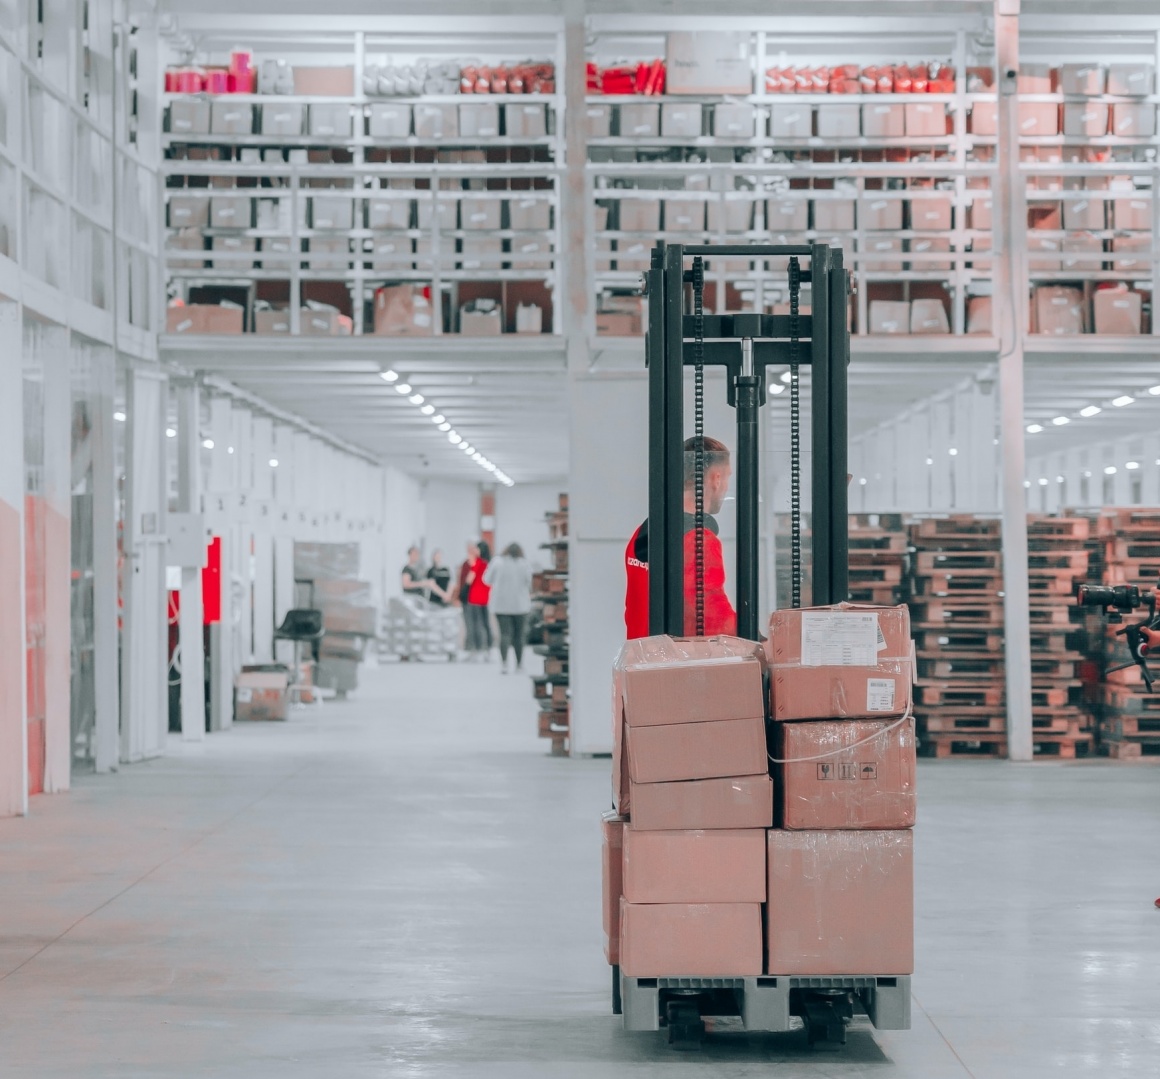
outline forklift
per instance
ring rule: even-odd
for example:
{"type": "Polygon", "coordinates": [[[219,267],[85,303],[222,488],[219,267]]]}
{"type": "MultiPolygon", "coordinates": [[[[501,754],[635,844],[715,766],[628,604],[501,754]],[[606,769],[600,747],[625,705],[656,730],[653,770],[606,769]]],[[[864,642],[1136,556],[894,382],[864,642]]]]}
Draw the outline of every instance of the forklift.
{"type": "MultiPolygon", "coordinates": [[[[649,628],[652,635],[684,636],[684,391],[686,367],[694,371],[695,494],[697,634],[704,633],[704,367],[725,368],[728,403],[736,410],[736,586],[738,637],[756,641],[762,637],[759,601],[759,414],[767,399],[767,374],[772,367],[789,369],[791,604],[802,606],[801,368],[809,367],[812,430],[811,509],[813,606],[828,605],[848,600],[847,371],[849,362],[848,299],[851,287],[841,250],[822,245],[680,245],[657,242],[644,282],[649,304],[645,346],[649,380],[649,628]],[[789,314],[704,314],[705,260],[730,257],[786,261],[789,314]],[[810,284],[810,313],[800,312],[801,287],[810,284]]],[[[670,1045],[693,1048],[705,1037],[705,1017],[730,1017],[748,1031],[788,1031],[804,1024],[811,1047],[841,1045],[854,1012],[864,1012],[877,1029],[910,1029],[910,977],[854,972],[846,976],[672,977],[626,977],[613,967],[613,1009],[629,1031],[668,1029],[670,1045]]]]}

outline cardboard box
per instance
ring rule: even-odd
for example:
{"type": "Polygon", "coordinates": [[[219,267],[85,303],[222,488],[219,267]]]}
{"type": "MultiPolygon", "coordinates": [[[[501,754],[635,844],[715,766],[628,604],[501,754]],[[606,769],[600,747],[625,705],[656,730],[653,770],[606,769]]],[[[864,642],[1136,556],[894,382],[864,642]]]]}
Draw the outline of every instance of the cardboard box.
{"type": "Polygon", "coordinates": [[[661,206],[660,199],[653,197],[642,198],[620,198],[619,203],[619,230],[629,232],[656,232],[660,230],[661,206]]]}
{"type": "Polygon", "coordinates": [[[670,32],[667,36],[665,73],[665,92],[672,95],[689,94],[751,94],[753,89],[752,63],[750,56],[750,34],[746,32],[670,32]]]}
{"type": "Polygon", "coordinates": [[[1036,64],[1026,63],[1020,65],[1017,83],[1017,90],[1019,94],[1048,94],[1052,92],[1052,70],[1050,64],[1036,64]]]}
{"type": "Polygon", "coordinates": [[[428,287],[415,285],[396,285],[376,289],[374,297],[374,333],[378,335],[401,336],[428,336],[434,333],[434,321],[428,287]]]}
{"type": "Polygon", "coordinates": [[[612,106],[603,104],[589,105],[585,109],[585,129],[586,137],[590,139],[608,138],[611,134],[612,120],[612,106]]]}
{"type": "Polygon", "coordinates": [[[701,136],[703,121],[702,106],[698,103],[664,103],[661,107],[661,132],[664,137],[696,138],[701,136]]]}
{"type": "Polygon", "coordinates": [[[949,231],[952,227],[952,203],[950,197],[939,196],[930,198],[914,198],[910,200],[910,228],[916,231],[949,231]]]}
{"type": "MultiPolygon", "coordinates": [[[[262,268],[266,270],[279,270],[289,272],[293,261],[290,256],[292,241],[286,238],[268,237],[261,240],[262,261],[262,268]]],[[[294,251],[300,251],[300,241],[294,241],[294,251]]]]}
{"type": "Polygon", "coordinates": [[[916,299],[911,302],[911,317],[910,330],[911,334],[949,334],[950,328],[946,308],[940,299],[916,299]]]}
{"type": "Polygon", "coordinates": [[[177,229],[202,229],[209,225],[209,199],[202,197],[173,194],[168,201],[168,226],[177,229]]]}
{"type": "Polygon", "coordinates": [[[324,237],[314,236],[307,241],[310,254],[308,262],[309,268],[313,270],[346,270],[350,267],[351,259],[350,241],[345,237],[324,237]]]}
{"type": "Polygon", "coordinates": [[[1108,68],[1106,92],[1110,95],[1125,96],[1145,96],[1153,93],[1154,79],[1154,68],[1151,63],[1141,62],[1121,62],[1110,64],[1108,68]]]}
{"type": "Polygon", "coordinates": [[[1142,298],[1140,293],[1128,290],[1126,286],[1117,286],[1112,288],[1100,288],[1095,291],[1093,298],[1094,320],[1094,333],[1102,335],[1139,335],[1142,331],[1142,298]]]}
{"type": "Polygon", "coordinates": [[[549,231],[551,227],[551,217],[552,207],[549,200],[541,198],[520,197],[518,195],[509,199],[507,203],[508,215],[508,228],[517,231],[549,231]]]}
{"type": "Polygon", "coordinates": [[[649,831],[629,826],[623,836],[623,895],[629,903],[760,903],[766,900],[766,835],[764,829],[649,831]]]}
{"type": "Polygon", "coordinates": [[[705,230],[705,202],[701,200],[666,199],[664,203],[664,231],[699,232],[705,230]]]}
{"type": "Polygon", "coordinates": [[[947,135],[947,118],[945,105],[940,102],[917,102],[905,104],[905,133],[907,137],[941,137],[947,135]]]}
{"type": "MultiPolygon", "coordinates": [[[[872,252],[877,254],[902,253],[902,241],[898,238],[882,236],[869,238],[863,241],[863,250],[868,253],[872,252]]],[[[884,258],[868,259],[863,262],[863,269],[872,272],[888,272],[903,271],[903,260],[899,258],[884,258]]],[[[907,332],[903,330],[883,330],[870,332],[907,332]]],[[[884,317],[891,320],[894,316],[884,311],[884,317]]],[[[888,303],[892,301],[871,301],[871,307],[875,303],[888,303]]],[[[871,321],[873,324],[873,316],[871,312],[871,321]]]]}
{"type": "Polygon", "coordinates": [[[209,218],[212,228],[235,229],[249,229],[252,225],[252,216],[253,200],[249,196],[235,195],[214,196],[210,201],[209,218]]]}
{"type": "Polygon", "coordinates": [[[993,311],[992,296],[986,296],[970,296],[967,301],[967,311],[966,330],[967,334],[980,334],[994,336],[993,311]]]}
{"type": "Polygon", "coordinates": [[[413,243],[409,236],[392,233],[375,235],[371,240],[372,268],[373,272],[387,272],[410,269],[414,263],[413,243]]]}
{"type": "Polygon", "coordinates": [[[766,230],[772,232],[802,232],[808,229],[810,202],[805,198],[777,198],[766,200],[766,230]]]}
{"type": "MultiPolygon", "coordinates": [[[[832,718],[883,718],[904,716],[911,708],[914,665],[908,608],[850,604],[826,607],[774,611],[765,648],[770,668],[774,720],[832,718]]],[[[899,304],[906,312],[903,325],[910,324],[910,305],[899,304]]]]}
{"type": "Polygon", "coordinates": [[[1034,332],[1051,335],[1075,335],[1084,333],[1083,292],[1079,289],[1060,286],[1040,286],[1035,289],[1034,307],[1035,321],[1034,332]]]}
{"type": "Polygon", "coordinates": [[[352,118],[351,109],[349,105],[315,104],[308,107],[308,135],[327,138],[329,137],[350,138],[352,131],[352,118]]]}
{"type": "Polygon", "coordinates": [[[539,139],[547,136],[547,110],[543,103],[522,103],[504,104],[504,135],[509,138],[520,138],[539,139]]]}
{"type": "Polygon", "coordinates": [[[1059,134],[1059,106],[1051,103],[1020,102],[1018,106],[1018,135],[1023,136],[1053,136],[1059,134]]]}
{"type": "Polygon", "coordinates": [[[711,202],[707,204],[708,216],[708,230],[716,232],[746,232],[752,230],[754,221],[756,202],[748,197],[735,199],[726,197],[720,202],[711,202]]]}
{"type": "Polygon", "coordinates": [[[1098,96],[1104,93],[1105,77],[1104,71],[1098,64],[1082,63],[1069,63],[1061,65],[1059,72],[1059,84],[1060,92],[1066,95],[1098,96]]]}
{"type": "Polygon", "coordinates": [[[823,720],[780,724],[777,757],[788,763],[777,764],[781,826],[787,829],[896,829],[913,827],[916,814],[916,743],[913,717],[902,721],[866,720],[823,720]]]}
{"type": "Polygon", "coordinates": [[[297,137],[303,134],[306,110],[303,104],[271,102],[262,104],[260,111],[260,134],[268,136],[286,136],[297,137]]]}
{"type": "Polygon", "coordinates": [[[353,97],[355,93],[354,84],[354,70],[352,66],[294,66],[293,71],[293,91],[296,96],[320,96],[353,97]]]}
{"type": "Polygon", "coordinates": [[[620,965],[620,910],[623,893],[623,838],[627,822],[625,818],[614,813],[605,813],[602,818],[602,923],[606,961],[611,965],[620,965]]]}
{"type": "Polygon", "coordinates": [[[636,783],[656,783],[746,775],[763,774],[768,771],[764,718],[753,717],[705,722],[676,722],[661,726],[629,726],[627,739],[629,775],[636,783]]]}
{"type": "Polygon", "coordinates": [[[1057,231],[1062,228],[1062,219],[1061,204],[1058,200],[1048,202],[1032,202],[1028,204],[1028,225],[1031,230],[1057,231]]]}
{"type": "Polygon", "coordinates": [[[458,105],[458,123],[460,137],[475,137],[494,138],[500,135],[500,110],[498,104],[486,102],[474,102],[458,105]]]}
{"type": "Polygon", "coordinates": [[[996,102],[976,102],[971,106],[970,119],[970,132],[975,135],[993,136],[998,134],[998,106],[996,102]]]}
{"type": "Polygon", "coordinates": [[[768,835],[769,896],[766,921],[767,973],[778,976],[818,976],[851,974],[904,975],[913,973],[913,832],[909,830],[857,831],[770,831],[768,835]]]}
{"type": "Polygon", "coordinates": [[[617,337],[638,336],[643,333],[642,321],[641,316],[623,312],[597,312],[595,316],[595,328],[597,336],[612,336],[617,337]]]}
{"type": "Polygon", "coordinates": [[[851,231],[856,227],[855,198],[815,198],[812,202],[813,229],[820,232],[834,232],[851,231]]]}
{"type": "Polygon", "coordinates": [[[254,311],[254,333],[259,335],[282,334],[289,334],[291,328],[290,313],[286,310],[262,309],[254,311]]]}
{"type": "Polygon", "coordinates": [[[813,109],[808,105],[801,102],[791,104],[773,104],[770,109],[769,135],[774,138],[797,139],[810,138],[813,134],[813,109]]]}
{"type": "Polygon", "coordinates": [[[887,198],[870,196],[864,200],[859,210],[859,216],[863,230],[879,230],[900,231],[903,227],[903,199],[896,197],[887,198]]]}
{"type": "Polygon", "coordinates": [[[411,198],[383,198],[369,198],[367,202],[367,227],[372,230],[405,230],[410,228],[412,202],[411,198]]]}
{"type": "MultiPolygon", "coordinates": [[[[338,335],[342,332],[340,319],[342,315],[335,309],[320,304],[318,307],[304,306],[300,309],[300,316],[299,320],[300,334],[304,336],[333,336],[338,335]]],[[[326,627],[332,630],[338,629],[335,625],[326,627]]]]}
{"type": "Polygon", "coordinates": [[[212,100],[210,130],[212,134],[240,135],[254,133],[254,105],[234,101],[228,96],[212,100]]]}
{"type": "Polygon", "coordinates": [[[910,334],[911,313],[909,303],[904,301],[888,301],[874,300],[869,303],[870,334],[910,334]]]}
{"type": "Polygon", "coordinates": [[[1101,238],[1088,234],[1081,233],[1064,237],[1061,248],[1063,255],[1061,262],[1062,270],[1099,271],[1103,269],[1103,242],[1101,238]]]}
{"type": "Polygon", "coordinates": [[[623,975],[631,977],[748,977],[760,975],[762,966],[762,907],[758,904],[631,904],[624,900],[621,907],[620,966],[623,975]]]}
{"type": "MultiPolygon", "coordinates": [[[[1112,227],[1118,230],[1129,231],[1151,231],[1152,223],[1152,206],[1150,194],[1143,192],[1138,196],[1127,198],[1117,198],[1112,201],[1112,227]]],[[[1097,227],[1103,228],[1103,224],[1097,227]]]]}
{"type": "Polygon", "coordinates": [[[1053,237],[1038,235],[1034,231],[1028,234],[1027,243],[1029,255],[1029,270],[1056,271],[1061,269],[1062,263],[1059,253],[1062,248],[1062,241],[1053,237]],[[1041,257],[1039,253],[1043,253],[1047,257],[1041,257]]]}
{"type": "Polygon", "coordinates": [[[416,217],[417,227],[422,230],[432,230],[437,217],[439,231],[444,232],[455,230],[458,226],[458,199],[454,197],[447,197],[443,191],[431,192],[420,192],[424,197],[416,198],[416,217]],[[434,194],[434,199],[427,196],[434,194]]]}
{"type": "Polygon", "coordinates": [[[660,106],[654,103],[631,103],[618,106],[618,135],[623,138],[659,138],[660,106]]]}
{"type": "Polygon", "coordinates": [[[181,229],[167,235],[165,246],[166,264],[173,269],[204,269],[206,264],[205,259],[201,255],[205,249],[205,237],[201,229],[181,229]],[[200,253],[198,258],[175,258],[172,253],[176,251],[187,251],[200,253]]]}
{"type": "Polygon", "coordinates": [[[1086,198],[1067,199],[1062,202],[1062,221],[1064,229],[1073,230],[1101,230],[1105,228],[1105,200],[1098,198],[1086,198]]]}
{"type": "MultiPolygon", "coordinates": [[[[951,251],[950,239],[946,237],[935,236],[919,238],[912,238],[908,243],[908,249],[910,253],[924,256],[951,251]]],[[[910,269],[917,271],[946,271],[952,268],[951,260],[924,258],[910,260],[910,269]]]]}
{"type": "Polygon", "coordinates": [[[551,263],[552,245],[550,237],[537,233],[513,234],[509,242],[510,256],[509,262],[512,269],[548,269],[551,263]]]}
{"type": "Polygon", "coordinates": [[[533,304],[518,304],[516,309],[515,332],[519,334],[540,334],[544,332],[544,311],[540,306],[533,304]]]}
{"type": "Polygon", "coordinates": [[[412,110],[409,104],[393,102],[374,103],[370,106],[368,122],[368,133],[371,138],[398,139],[410,137],[412,130],[412,110]]]}
{"type": "Polygon", "coordinates": [[[276,671],[271,670],[251,671],[244,669],[235,677],[235,721],[264,720],[286,720],[289,700],[288,687],[289,674],[286,670],[276,671]]]}
{"type": "Polygon", "coordinates": [[[1065,103],[1063,107],[1063,134],[1069,136],[1102,136],[1108,133],[1109,110],[1107,104],[1090,102],[1085,104],[1065,103]]]}
{"type": "Polygon", "coordinates": [[[479,235],[477,236],[465,236],[460,241],[460,253],[458,263],[460,269],[469,270],[484,270],[497,271],[501,269],[504,261],[503,240],[497,236],[479,235]]]}
{"type": "Polygon", "coordinates": [[[245,310],[238,305],[207,305],[190,304],[182,306],[167,307],[167,332],[177,334],[240,334],[244,332],[245,310]]]}
{"type": "Polygon", "coordinates": [[[755,136],[756,116],[754,107],[744,103],[719,103],[714,106],[712,112],[712,134],[718,138],[751,139],[755,136]]]}
{"type": "Polygon", "coordinates": [[[459,134],[458,125],[458,113],[455,105],[416,104],[413,109],[414,134],[419,138],[430,139],[456,138],[459,134]]]}
{"type": "Polygon", "coordinates": [[[768,774],[677,782],[648,784],[631,784],[632,828],[654,831],[673,831],[687,829],[749,829],[771,827],[773,822],[773,784],[768,774]]]}
{"type": "Polygon", "coordinates": [[[341,195],[313,195],[311,199],[311,225],[313,229],[332,230],[350,230],[354,224],[352,198],[341,195]]]}
{"type": "Polygon", "coordinates": [[[503,200],[489,196],[465,194],[460,201],[460,228],[464,230],[483,230],[494,231],[502,228],[503,200]]]}
{"type": "Polygon", "coordinates": [[[904,105],[894,104],[864,104],[862,108],[861,133],[867,137],[883,137],[892,138],[906,136],[906,117],[904,105]]]}
{"type": "MultiPolygon", "coordinates": [[[[257,251],[257,241],[252,237],[219,235],[212,238],[212,251],[228,256],[252,254],[257,251]]],[[[221,259],[215,258],[213,262],[214,268],[239,271],[253,269],[256,264],[256,258],[228,257],[221,259]]]]}
{"type": "Polygon", "coordinates": [[[652,244],[644,240],[628,240],[622,239],[617,241],[617,270],[642,272],[650,268],[652,244]]]}
{"type": "Polygon", "coordinates": [[[173,100],[169,107],[169,133],[176,135],[197,135],[209,133],[211,119],[210,104],[208,100],[192,98],[173,100]]]}
{"type": "Polygon", "coordinates": [[[503,334],[502,313],[498,310],[483,312],[461,309],[459,319],[459,333],[463,336],[491,336],[503,334]]]}
{"type": "Polygon", "coordinates": [[[1122,137],[1150,137],[1156,135],[1156,106],[1148,103],[1118,103],[1111,106],[1110,134],[1122,137]]]}
{"type": "Polygon", "coordinates": [[[1152,239],[1150,234],[1143,235],[1122,236],[1112,239],[1112,249],[1117,255],[1112,264],[1114,272],[1145,276],[1151,273],[1151,263],[1152,239]]]}
{"type": "Polygon", "coordinates": [[[861,107],[853,104],[820,104],[816,110],[816,134],[823,138],[858,138],[861,134],[861,107]]]}

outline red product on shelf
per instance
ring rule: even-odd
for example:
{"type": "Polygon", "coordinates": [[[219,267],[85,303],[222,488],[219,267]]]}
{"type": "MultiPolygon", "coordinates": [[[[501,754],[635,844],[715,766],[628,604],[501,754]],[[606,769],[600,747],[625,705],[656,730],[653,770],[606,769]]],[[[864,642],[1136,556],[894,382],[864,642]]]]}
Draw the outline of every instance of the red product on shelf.
{"type": "Polygon", "coordinates": [[[253,94],[255,91],[256,73],[251,69],[243,72],[229,72],[227,78],[228,93],[245,94],[253,94]]]}
{"type": "Polygon", "coordinates": [[[253,71],[253,58],[251,50],[237,49],[231,53],[229,68],[230,73],[235,76],[244,76],[248,73],[253,71]]]}
{"type": "Polygon", "coordinates": [[[837,65],[831,69],[828,91],[832,94],[859,94],[862,88],[859,78],[859,70],[856,64],[837,65]]]}
{"type": "Polygon", "coordinates": [[[793,69],[773,67],[768,69],[766,73],[766,90],[770,93],[792,93],[795,89],[795,81],[793,69]]]}
{"type": "Polygon", "coordinates": [[[922,64],[913,66],[909,70],[909,76],[911,80],[913,93],[928,93],[930,77],[928,65],[922,64]]]}
{"type": "Polygon", "coordinates": [[[509,73],[507,69],[500,67],[492,70],[491,77],[490,92],[497,94],[505,94],[509,92],[509,73]]]}
{"type": "Polygon", "coordinates": [[[460,93],[465,94],[471,94],[475,92],[479,72],[477,68],[471,66],[462,68],[460,79],[460,93]]]}
{"type": "MultiPolygon", "coordinates": [[[[929,79],[926,92],[935,93],[955,93],[955,74],[953,66],[948,63],[932,62],[929,66],[929,79]]],[[[989,80],[989,85],[993,87],[993,71],[989,68],[974,69],[980,77],[989,80]]]]}
{"type": "Polygon", "coordinates": [[[205,73],[197,68],[183,68],[176,71],[176,93],[200,93],[206,88],[205,81],[205,73]]]}
{"type": "Polygon", "coordinates": [[[164,80],[164,89],[166,93],[174,93],[178,92],[178,70],[170,68],[165,71],[164,80]]]}
{"type": "Polygon", "coordinates": [[[227,69],[221,68],[210,68],[205,72],[205,91],[212,94],[225,94],[229,92],[229,73],[227,69]]]}
{"type": "Polygon", "coordinates": [[[910,68],[904,65],[893,68],[892,77],[893,91],[896,93],[908,93],[915,92],[910,68]]]}
{"type": "Polygon", "coordinates": [[[478,94],[485,94],[491,92],[491,83],[492,75],[491,70],[485,67],[478,70],[473,91],[478,94]]]}

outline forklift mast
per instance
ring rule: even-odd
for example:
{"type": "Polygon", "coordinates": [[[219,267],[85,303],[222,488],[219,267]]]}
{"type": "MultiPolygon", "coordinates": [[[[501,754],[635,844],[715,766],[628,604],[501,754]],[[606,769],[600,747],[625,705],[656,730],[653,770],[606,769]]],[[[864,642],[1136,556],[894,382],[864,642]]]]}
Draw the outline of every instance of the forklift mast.
{"type": "MultiPolygon", "coordinates": [[[[739,637],[759,639],[759,410],[766,402],[767,368],[790,368],[792,604],[801,606],[802,539],[799,368],[808,365],[812,424],[811,502],[813,605],[833,604],[848,599],[847,396],[849,282],[841,251],[821,244],[772,246],[667,244],[657,241],[644,285],[649,302],[645,352],[649,375],[649,633],[684,636],[684,368],[694,367],[694,435],[703,439],[704,365],[726,368],[729,404],[736,409],[737,604],[739,637]],[[788,259],[789,314],[706,315],[702,312],[705,258],[788,259]],[[798,312],[801,283],[811,284],[811,310],[807,315],[798,312]],[[692,285],[693,314],[686,313],[686,285],[692,285]],[[801,259],[809,259],[809,269],[801,269],[801,259]]],[[[697,631],[703,633],[704,450],[700,440],[695,451],[697,631]]]]}

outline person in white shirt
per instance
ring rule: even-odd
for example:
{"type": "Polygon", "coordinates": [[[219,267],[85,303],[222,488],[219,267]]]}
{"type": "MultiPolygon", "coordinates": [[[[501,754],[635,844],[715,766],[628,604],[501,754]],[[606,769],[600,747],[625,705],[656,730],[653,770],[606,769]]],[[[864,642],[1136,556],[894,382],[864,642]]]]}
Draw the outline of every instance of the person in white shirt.
{"type": "Polygon", "coordinates": [[[495,559],[489,564],[484,575],[484,583],[490,587],[489,608],[498,621],[500,635],[501,673],[506,674],[508,670],[507,660],[509,651],[514,652],[515,670],[521,670],[527,617],[531,609],[532,570],[520,546],[513,542],[495,559]]]}

